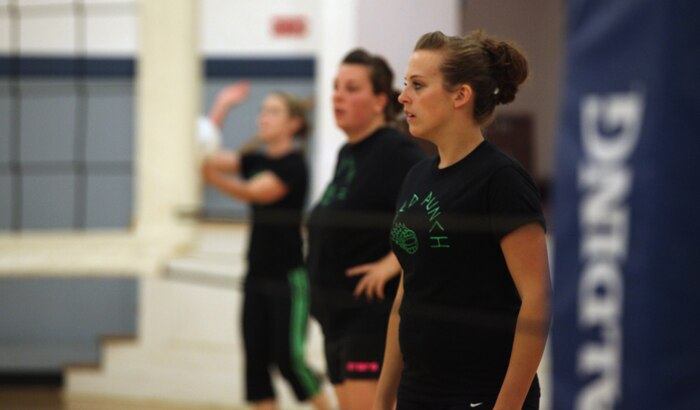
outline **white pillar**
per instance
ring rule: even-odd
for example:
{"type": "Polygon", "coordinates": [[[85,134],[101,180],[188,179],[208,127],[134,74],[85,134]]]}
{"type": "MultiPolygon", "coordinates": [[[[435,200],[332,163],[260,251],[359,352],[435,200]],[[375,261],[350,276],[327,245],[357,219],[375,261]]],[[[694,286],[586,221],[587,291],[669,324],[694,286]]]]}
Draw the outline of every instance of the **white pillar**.
{"type": "Polygon", "coordinates": [[[198,208],[200,180],[196,161],[195,120],[200,108],[201,74],[198,37],[199,2],[192,0],[142,0],[139,5],[140,19],[139,31],[140,38],[139,57],[137,65],[137,130],[136,173],[137,177],[136,204],[136,235],[147,243],[166,247],[183,245],[192,241],[193,225],[184,215],[198,208]]]}
{"type": "Polygon", "coordinates": [[[319,0],[320,14],[320,22],[319,49],[316,62],[316,129],[313,140],[315,157],[313,167],[311,193],[310,198],[314,204],[321,195],[323,190],[332,177],[339,147],[345,142],[345,136],[341,130],[336,127],[332,107],[333,82],[339,65],[344,55],[358,44],[358,0],[319,0]]]}

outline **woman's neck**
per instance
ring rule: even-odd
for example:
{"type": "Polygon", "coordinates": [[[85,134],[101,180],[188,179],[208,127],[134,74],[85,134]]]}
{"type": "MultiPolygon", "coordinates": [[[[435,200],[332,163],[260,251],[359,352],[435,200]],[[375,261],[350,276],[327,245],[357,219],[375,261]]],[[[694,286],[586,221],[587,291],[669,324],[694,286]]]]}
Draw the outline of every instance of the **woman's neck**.
{"type": "Polygon", "coordinates": [[[266,144],[265,151],[268,156],[272,158],[279,158],[284,156],[288,154],[294,150],[293,138],[279,138],[271,141],[266,144]]]}
{"type": "Polygon", "coordinates": [[[444,134],[438,141],[434,141],[439,153],[440,162],[438,166],[441,170],[454,164],[469,155],[484,139],[481,130],[477,125],[471,127],[463,128],[456,132],[444,134]]]}
{"type": "Polygon", "coordinates": [[[364,127],[362,127],[357,130],[349,131],[345,130],[346,135],[349,142],[353,144],[357,143],[365,139],[374,133],[378,129],[382,127],[386,126],[386,121],[383,116],[375,118],[369,123],[364,127]]]}

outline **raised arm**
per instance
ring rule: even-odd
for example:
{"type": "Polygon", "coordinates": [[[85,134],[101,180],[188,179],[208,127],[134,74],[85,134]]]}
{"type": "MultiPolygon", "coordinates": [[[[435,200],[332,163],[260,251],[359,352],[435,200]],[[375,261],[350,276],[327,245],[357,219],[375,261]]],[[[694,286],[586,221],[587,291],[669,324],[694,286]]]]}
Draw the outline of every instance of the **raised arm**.
{"type": "Polygon", "coordinates": [[[250,89],[250,83],[246,81],[231,84],[220,91],[210,111],[208,116],[214,125],[221,129],[228,113],[231,109],[242,102],[248,97],[250,89]]]}
{"type": "Polygon", "coordinates": [[[522,303],[518,317],[512,351],[508,369],[497,400],[494,410],[522,408],[526,396],[538,368],[545,346],[549,326],[550,312],[550,282],[546,244],[544,229],[536,222],[521,227],[506,235],[501,241],[501,246],[507,265],[520,296],[522,303]]]}

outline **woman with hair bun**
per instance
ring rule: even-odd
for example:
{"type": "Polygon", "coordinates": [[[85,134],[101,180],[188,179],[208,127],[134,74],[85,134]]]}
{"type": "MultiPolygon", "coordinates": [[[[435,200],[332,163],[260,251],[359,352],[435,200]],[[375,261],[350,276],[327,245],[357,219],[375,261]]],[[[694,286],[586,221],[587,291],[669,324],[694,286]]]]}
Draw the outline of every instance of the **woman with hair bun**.
{"type": "Polygon", "coordinates": [[[429,409],[538,409],[540,392],[536,373],[545,345],[549,320],[550,284],[545,236],[545,224],[536,187],[521,165],[484,139],[481,129],[493,119],[495,106],[511,102],[528,74],[527,61],[515,45],[486,36],[483,32],[475,31],[465,37],[451,37],[439,32],[427,33],[419,39],[407,66],[405,86],[400,96],[411,134],[435,143],[439,155],[419,162],[408,174],[399,195],[391,234],[392,248],[400,262],[403,272],[389,322],[384,364],[374,405],[376,410],[393,408],[395,400],[398,410],[429,409]]]}
{"type": "Polygon", "coordinates": [[[358,48],[347,55],[340,66],[334,83],[333,104],[336,125],[346,133],[347,141],[339,152],[334,176],[322,197],[312,210],[308,223],[309,237],[309,251],[307,263],[313,287],[312,312],[319,320],[323,331],[328,375],[337,395],[341,410],[368,409],[372,405],[382,364],[389,311],[398,285],[399,263],[391,252],[387,237],[390,231],[396,198],[403,179],[410,168],[424,156],[408,135],[401,134],[389,125],[401,111],[393,85],[393,73],[384,59],[358,48]]]}

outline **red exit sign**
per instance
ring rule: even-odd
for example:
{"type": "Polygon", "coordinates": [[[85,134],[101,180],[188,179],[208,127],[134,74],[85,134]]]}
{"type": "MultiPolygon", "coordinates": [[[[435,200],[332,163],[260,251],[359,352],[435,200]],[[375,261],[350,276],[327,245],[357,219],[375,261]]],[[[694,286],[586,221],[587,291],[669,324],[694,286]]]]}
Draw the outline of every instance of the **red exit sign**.
{"type": "Polygon", "coordinates": [[[301,37],[305,35],[307,30],[306,23],[306,18],[302,16],[278,16],[273,18],[272,24],[273,28],[273,32],[275,36],[288,37],[301,37]]]}

